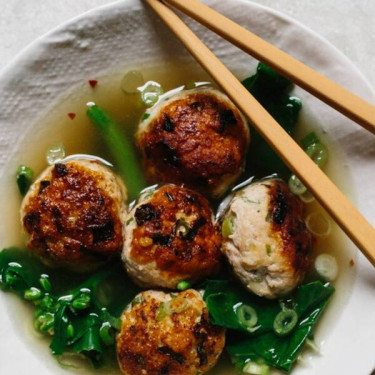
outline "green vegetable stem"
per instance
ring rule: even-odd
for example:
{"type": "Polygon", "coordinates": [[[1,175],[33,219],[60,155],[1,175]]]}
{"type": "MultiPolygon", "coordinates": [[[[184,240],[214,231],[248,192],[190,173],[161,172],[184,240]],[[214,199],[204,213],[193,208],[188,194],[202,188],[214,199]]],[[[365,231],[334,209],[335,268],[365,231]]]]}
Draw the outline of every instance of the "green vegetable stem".
{"type": "Polygon", "coordinates": [[[33,177],[34,177],[34,173],[32,169],[24,165],[20,165],[17,170],[16,177],[17,184],[21,195],[24,196],[27,192],[32,183],[33,177]]]}
{"type": "Polygon", "coordinates": [[[121,131],[117,123],[97,105],[92,105],[87,111],[87,115],[95,126],[101,133],[105,142],[115,161],[115,165],[118,169],[121,176],[124,180],[128,189],[129,199],[132,200],[137,198],[140,191],[145,188],[146,185],[139,165],[136,156],[134,148],[121,131]]]}

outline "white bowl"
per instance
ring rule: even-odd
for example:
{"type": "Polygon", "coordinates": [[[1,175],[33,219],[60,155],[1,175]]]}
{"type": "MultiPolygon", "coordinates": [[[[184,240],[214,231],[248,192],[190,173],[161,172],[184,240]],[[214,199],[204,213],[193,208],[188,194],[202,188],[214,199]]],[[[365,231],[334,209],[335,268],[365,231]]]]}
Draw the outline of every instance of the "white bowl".
{"type": "MultiPolygon", "coordinates": [[[[151,61],[167,62],[172,54],[178,59],[189,59],[188,54],[151,11],[140,0],[129,0],[118,2],[89,12],[61,26],[35,41],[0,73],[0,130],[1,206],[5,202],[7,189],[14,188],[14,172],[24,150],[37,149],[38,145],[27,140],[29,134],[43,131],[41,118],[74,87],[93,77],[103,77],[120,67],[127,68],[136,64],[141,68],[151,61]]],[[[369,374],[375,366],[375,331],[373,327],[375,274],[372,267],[363,256],[359,254],[354,266],[340,271],[348,274],[351,285],[342,283],[344,290],[338,291],[343,297],[324,316],[318,331],[318,339],[323,342],[322,355],[312,358],[306,367],[297,366],[292,374],[369,374]]],[[[304,26],[281,14],[244,0],[221,1],[211,0],[208,4],[357,94],[371,102],[375,103],[375,94],[359,71],[334,47],[304,26]]],[[[373,185],[375,181],[375,141],[373,136],[302,90],[296,88],[295,93],[302,98],[305,110],[319,120],[323,132],[338,142],[341,167],[350,175],[358,198],[358,207],[371,223],[375,224],[375,195],[373,185]]],[[[47,343],[31,333],[31,313],[20,323],[18,310],[24,310],[22,302],[12,295],[0,292],[0,340],[1,372],[5,374],[57,374],[65,372],[50,355],[47,343]]],[[[256,65],[254,60],[220,38],[190,20],[193,29],[224,62],[242,78],[256,65]]],[[[16,220],[17,213],[11,212],[5,221],[5,212],[0,230],[0,247],[12,245],[8,241],[12,220],[16,220]]],[[[344,245],[349,253],[356,250],[348,239],[344,245]]],[[[230,373],[216,368],[213,374],[230,373]]]]}

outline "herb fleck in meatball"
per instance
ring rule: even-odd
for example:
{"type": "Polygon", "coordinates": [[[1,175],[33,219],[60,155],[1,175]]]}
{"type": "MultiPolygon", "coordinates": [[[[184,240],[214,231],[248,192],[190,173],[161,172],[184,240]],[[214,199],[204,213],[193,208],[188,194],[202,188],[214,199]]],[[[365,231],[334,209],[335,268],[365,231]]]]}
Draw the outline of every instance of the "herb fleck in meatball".
{"type": "Polygon", "coordinates": [[[131,375],[193,375],[205,373],[215,365],[224,347],[225,341],[225,332],[223,328],[211,325],[205,303],[197,291],[191,289],[178,294],[168,294],[157,291],[147,291],[138,295],[123,313],[121,330],[117,337],[117,356],[122,374],[131,375]]]}
{"type": "Polygon", "coordinates": [[[243,170],[245,156],[249,142],[249,131],[245,119],[231,101],[221,92],[212,88],[200,88],[184,91],[161,103],[151,110],[149,117],[140,123],[137,135],[137,144],[142,153],[145,169],[149,176],[158,183],[163,182],[183,183],[192,188],[216,197],[221,195],[232,185],[243,170]]]}
{"type": "Polygon", "coordinates": [[[176,288],[177,283],[183,280],[194,282],[212,274],[218,270],[220,264],[221,254],[220,250],[221,242],[221,237],[218,227],[214,222],[213,215],[208,202],[202,195],[189,189],[172,185],[165,185],[157,190],[137,204],[130,213],[127,219],[126,232],[126,239],[122,255],[127,271],[136,283],[144,287],[153,287],[176,288]]]}
{"type": "Polygon", "coordinates": [[[54,266],[65,266],[78,271],[84,271],[107,260],[113,255],[121,251],[123,244],[123,220],[126,210],[124,202],[126,195],[125,189],[111,171],[97,162],[84,160],[76,160],[57,164],[46,169],[33,184],[22,202],[21,211],[21,220],[25,230],[30,236],[27,246],[38,254],[45,263],[54,266]]]}
{"type": "Polygon", "coordinates": [[[306,227],[303,219],[304,205],[297,196],[293,195],[285,183],[278,179],[270,179],[254,183],[239,191],[233,199],[223,221],[223,251],[233,268],[235,273],[246,287],[257,295],[269,298],[276,298],[291,292],[303,278],[310,264],[310,254],[312,246],[311,234],[306,227]]]}

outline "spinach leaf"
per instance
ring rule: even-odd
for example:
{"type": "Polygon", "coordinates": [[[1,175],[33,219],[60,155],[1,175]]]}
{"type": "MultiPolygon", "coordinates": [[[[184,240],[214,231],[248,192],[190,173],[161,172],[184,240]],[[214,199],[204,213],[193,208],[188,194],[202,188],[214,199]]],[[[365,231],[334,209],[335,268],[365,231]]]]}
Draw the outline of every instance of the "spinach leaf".
{"type": "Polygon", "coordinates": [[[88,329],[84,332],[82,337],[77,341],[74,344],[72,348],[74,352],[83,354],[90,359],[93,364],[95,368],[101,367],[102,358],[102,354],[103,350],[99,331],[100,327],[97,323],[93,325],[88,327],[88,329]]]}
{"type": "MultiPolygon", "coordinates": [[[[256,74],[246,79],[242,82],[245,87],[286,131],[290,134],[292,133],[298,120],[298,116],[302,106],[301,102],[298,98],[290,96],[288,92],[293,86],[291,82],[261,62],[257,68],[256,74]]],[[[251,145],[247,159],[247,169],[251,172],[257,174],[266,174],[277,173],[284,176],[290,172],[283,162],[272,149],[255,130],[251,127],[251,145]]]]}
{"type": "Polygon", "coordinates": [[[288,371],[292,368],[307,338],[312,334],[312,330],[334,291],[333,287],[328,284],[322,284],[319,280],[300,286],[288,300],[270,301],[264,300],[247,292],[237,285],[228,281],[216,280],[210,280],[206,282],[204,296],[210,315],[212,323],[218,325],[229,328],[227,349],[237,368],[242,369],[248,360],[255,361],[261,359],[265,360],[267,364],[288,371]],[[298,324],[289,335],[280,337],[273,331],[273,322],[275,317],[285,305],[293,306],[299,317],[298,324]],[[254,332],[249,332],[238,320],[235,310],[238,304],[245,304],[254,308],[257,312],[259,329],[254,332]]]}

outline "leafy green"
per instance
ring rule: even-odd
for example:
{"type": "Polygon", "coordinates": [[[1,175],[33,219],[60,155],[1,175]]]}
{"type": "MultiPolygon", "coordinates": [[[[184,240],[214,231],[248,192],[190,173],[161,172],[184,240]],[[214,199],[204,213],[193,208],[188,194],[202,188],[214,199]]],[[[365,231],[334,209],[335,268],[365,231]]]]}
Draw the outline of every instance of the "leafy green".
{"type": "Polygon", "coordinates": [[[67,351],[86,356],[95,367],[99,367],[107,360],[106,355],[114,356],[114,342],[109,346],[108,335],[113,335],[120,328],[119,317],[125,307],[139,291],[130,281],[125,274],[119,261],[114,262],[89,276],[77,276],[66,271],[54,270],[53,275],[48,276],[49,269],[27,251],[23,251],[15,248],[9,248],[0,252],[0,264],[1,286],[3,290],[13,291],[23,298],[26,292],[35,290],[44,285],[47,277],[49,281],[48,290],[41,291],[37,298],[29,301],[35,304],[35,327],[45,334],[53,335],[50,347],[53,354],[58,356],[67,351]],[[103,325],[107,326],[108,334],[103,340],[100,334],[100,330],[103,325]],[[66,283],[67,279],[70,279],[70,283],[66,283]],[[107,293],[110,289],[113,293],[107,293]]]}
{"type": "Polygon", "coordinates": [[[67,312],[68,308],[68,303],[62,303],[57,309],[54,314],[54,334],[53,339],[50,345],[51,350],[54,355],[58,355],[62,354],[65,350],[68,341],[67,330],[69,324],[69,320],[67,312]]]}
{"type": "MultiPolygon", "coordinates": [[[[297,122],[299,113],[302,106],[301,102],[298,98],[290,96],[288,92],[293,86],[291,82],[261,62],[257,68],[256,74],[246,79],[242,83],[246,88],[264,107],[281,126],[291,135],[297,122]]],[[[279,157],[255,130],[251,128],[251,146],[248,153],[247,164],[249,170],[254,173],[268,174],[277,172],[282,175],[287,173],[288,169],[279,157]]]]}
{"type": "Polygon", "coordinates": [[[92,105],[87,111],[87,115],[95,126],[101,133],[115,161],[115,166],[126,183],[130,200],[136,199],[138,196],[140,191],[146,187],[146,185],[136,155],[135,151],[130,141],[125,137],[117,123],[106,113],[96,105],[92,105]]]}
{"type": "Polygon", "coordinates": [[[246,362],[262,359],[269,365],[289,371],[293,365],[306,340],[310,336],[319,316],[324,309],[334,291],[333,287],[328,284],[322,284],[319,280],[299,287],[293,295],[286,300],[272,301],[262,299],[247,292],[236,284],[223,280],[210,280],[206,282],[204,296],[210,315],[212,323],[218,325],[229,328],[227,348],[237,368],[242,369],[246,362]],[[280,337],[274,332],[273,323],[277,313],[286,308],[292,308],[298,313],[298,323],[290,334],[280,337]],[[254,332],[249,332],[238,320],[235,310],[241,304],[245,304],[254,308],[258,316],[258,329],[254,332]]]}

